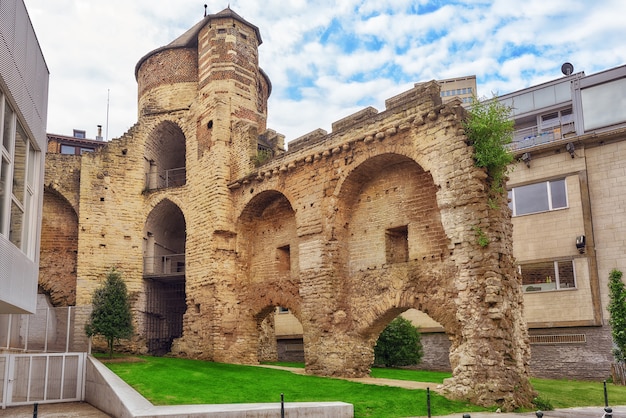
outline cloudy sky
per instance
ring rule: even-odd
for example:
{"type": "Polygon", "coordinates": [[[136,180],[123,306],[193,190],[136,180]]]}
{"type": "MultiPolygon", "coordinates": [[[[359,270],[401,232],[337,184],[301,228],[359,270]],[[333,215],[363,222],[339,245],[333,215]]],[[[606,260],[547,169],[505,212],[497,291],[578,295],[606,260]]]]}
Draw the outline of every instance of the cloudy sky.
{"type": "Polygon", "coordinates": [[[123,135],[137,120],[137,86],[133,71],[139,59],[151,50],[167,44],[203,18],[205,2],[211,15],[228,7],[259,28],[263,42],[259,49],[260,65],[272,80],[273,90],[269,104],[268,127],[285,135],[287,142],[320,127],[330,132],[331,123],[370,105],[383,111],[384,100],[408,89],[416,82],[470,75],[477,75],[479,96],[491,96],[493,92],[503,94],[559,77],[561,65],[568,60],[576,70],[590,74],[626,63],[626,31],[623,20],[626,15],[626,3],[622,0],[493,0],[230,0],[216,1],[168,0],[24,0],[50,72],[48,132],[71,135],[73,128],[86,130],[89,138],[95,138],[97,125],[103,125],[108,140],[123,135]]]}

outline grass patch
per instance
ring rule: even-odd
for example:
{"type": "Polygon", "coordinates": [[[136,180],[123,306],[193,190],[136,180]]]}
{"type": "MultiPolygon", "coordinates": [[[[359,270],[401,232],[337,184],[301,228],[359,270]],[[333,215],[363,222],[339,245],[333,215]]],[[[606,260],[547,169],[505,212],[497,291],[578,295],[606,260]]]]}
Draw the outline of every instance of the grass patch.
{"type": "MultiPolygon", "coordinates": [[[[604,406],[604,395],[603,382],[589,381],[557,380],[532,378],[531,383],[541,398],[547,400],[555,408],[565,408],[591,406],[604,406]]],[[[626,387],[607,383],[607,389],[609,405],[622,405],[626,404],[626,387]]]]}
{"type": "MultiPolygon", "coordinates": [[[[158,405],[280,402],[280,393],[284,393],[285,402],[341,401],[354,404],[355,417],[383,417],[426,416],[426,390],[410,390],[393,387],[369,385],[342,380],[294,374],[286,371],[185,359],[153,357],[141,357],[146,361],[123,363],[106,363],[107,366],[154,404],[158,405]]],[[[486,409],[461,402],[449,400],[431,391],[431,410],[433,414],[442,415],[464,412],[482,411],[486,409]]],[[[398,370],[402,372],[411,372],[406,370],[398,370]]]]}
{"type": "MultiPolygon", "coordinates": [[[[152,402],[157,405],[279,402],[282,392],[286,402],[340,401],[354,404],[355,417],[391,417],[426,416],[426,392],[422,390],[410,390],[393,387],[369,385],[322,377],[299,375],[286,371],[249,366],[234,365],[185,359],[141,356],[138,362],[134,356],[127,362],[106,362],[108,367],[152,402]]],[[[603,382],[540,379],[532,378],[531,382],[541,400],[548,402],[555,408],[566,408],[586,406],[604,406],[603,382]]],[[[451,373],[387,368],[373,368],[371,377],[427,382],[442,383],[451,373]]],[[[431,391],[431,410],[433,415],[459,414],[486,410],[463,402],[451,401],[431,391]]],[[[626,405],[626,387],[608,383],[607,388],[610,405],[626,405]]],[[[304,364],[279,362],[267,364],[303,368],[304,364]]]]}

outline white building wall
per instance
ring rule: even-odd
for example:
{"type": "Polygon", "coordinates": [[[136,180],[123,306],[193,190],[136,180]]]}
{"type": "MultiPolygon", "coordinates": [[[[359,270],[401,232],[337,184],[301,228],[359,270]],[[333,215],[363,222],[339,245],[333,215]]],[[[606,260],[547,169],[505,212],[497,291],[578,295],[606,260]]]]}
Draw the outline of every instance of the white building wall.
{"type": "Polygon", "coordinates": [[[46,146],[46,132],[49,72],[23,0],[3,0],[0,5],[0,90],[6,101],[17,114],[17,119],[24,129],[39,157],[37,167],[35,201],[26,227],[32,240],[25,252],[13,245],[7,236],[0,233],[0,313],[31,313],[35,311],[36,305],[39,253],[39,243],[43,194],[43,171],[46,146]]]}

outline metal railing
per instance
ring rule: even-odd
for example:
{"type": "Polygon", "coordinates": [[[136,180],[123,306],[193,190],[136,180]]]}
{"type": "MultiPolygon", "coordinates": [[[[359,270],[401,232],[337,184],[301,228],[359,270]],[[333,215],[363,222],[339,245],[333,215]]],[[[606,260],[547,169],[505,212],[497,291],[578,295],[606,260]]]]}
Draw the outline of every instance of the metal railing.
{"type": "Polygon", "coordinates": [[[564,135],[575,132],[574,122],[570,122],[553,128],[548,130],[540,130],[538,126],[536,126],[515,130],[513,137],[512,143],[508,145],[509,149],[513,151],[528,148],[547,143],[563,139],[564,135]]]}
{"type": "Polygon", "coordinates": [[[186,170],[185,166],[180,168],[170,169],[154,173],[146,173],[146,183],[148,190],[162,189],[164,188],[179,187],[186,184],[186,170]]]}
{"type": "Polygon", "coordinates": [[[149,257],[144,257],[144,276],[158,276],[179,275],[183,275],[185,272],[185,254],[170,254],[166,255],[149,257]]]}

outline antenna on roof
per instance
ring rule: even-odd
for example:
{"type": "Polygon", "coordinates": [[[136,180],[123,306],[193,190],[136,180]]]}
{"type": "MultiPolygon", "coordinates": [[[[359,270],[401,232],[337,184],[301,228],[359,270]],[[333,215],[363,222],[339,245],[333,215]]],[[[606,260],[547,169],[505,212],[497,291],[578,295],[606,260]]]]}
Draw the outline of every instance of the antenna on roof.
{"type": "Polygon", "coordinates": [[[568,76],[572,74],[574,70],[574,68],[572,64],[568,62],[566,62],[562,65],[561,69],[562,73],[566,76],[568,76]]]}
{"type": "Polygon", "coordinates": [[[204,4],[204,17],[208,16],[207,15],[207,6],[208,8],[207,4],[204,4]]]}

